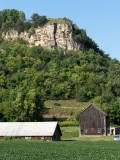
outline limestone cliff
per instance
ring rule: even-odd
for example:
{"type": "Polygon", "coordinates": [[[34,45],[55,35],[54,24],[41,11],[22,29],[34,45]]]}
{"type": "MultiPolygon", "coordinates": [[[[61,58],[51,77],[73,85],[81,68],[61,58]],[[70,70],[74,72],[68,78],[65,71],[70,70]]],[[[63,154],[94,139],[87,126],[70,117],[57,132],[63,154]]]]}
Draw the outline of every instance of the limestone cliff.
{"type": "Polygon", "coordinates": [[[28,30],[30,31],[25,31],[20,33],[16,30],[12,30],[14,29],[2,33],[2,38],[9,41],[18,38],[18,37],[23,39],[28,42],[28,45],[31,46],[36,46],[40,45],[47,48],[53,48],[57,47],[62,48],[66,50],[83,50],[84,46],[83,48],[82,44],[75,42],[73,39],[72,25],[67,23],[53,23],[51,24],[46,24],[43,26],[32,29],[28,30]]]}

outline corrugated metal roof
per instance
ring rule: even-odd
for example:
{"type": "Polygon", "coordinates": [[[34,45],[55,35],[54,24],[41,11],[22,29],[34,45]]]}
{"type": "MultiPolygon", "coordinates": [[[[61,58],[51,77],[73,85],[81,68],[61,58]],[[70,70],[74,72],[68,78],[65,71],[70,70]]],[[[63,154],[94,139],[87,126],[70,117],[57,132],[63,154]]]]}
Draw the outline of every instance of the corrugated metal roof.
{"type": "Polygon", "coordinates": [[[53,136],[54,133],[57,126],[57,122],[0,122],[0,136],[53,136]]]}

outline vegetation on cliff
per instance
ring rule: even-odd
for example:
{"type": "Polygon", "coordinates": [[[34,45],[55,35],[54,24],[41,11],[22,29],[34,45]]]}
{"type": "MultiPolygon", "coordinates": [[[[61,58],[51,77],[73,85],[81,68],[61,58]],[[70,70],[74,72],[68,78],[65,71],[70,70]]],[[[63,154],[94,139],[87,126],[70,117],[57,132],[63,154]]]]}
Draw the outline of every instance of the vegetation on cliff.
{"type": "Polygon", "coordinates": [[[26,20],[25,13],[23,11],[19,11],[15,9],[9,10],[10,9],[6,9],[2,11],[0,11],[0,30],[3,31],[7,31],[12,28],[13,29],[15,29],[19,31],[20,32],[27,30],[29,30],[32,26],[33,28],[36,27],[46,24],[44,23],[47,23],[48,20],[47,20],[46,16],[41,16],[36,13],[33,13],[30,20],[26,20]]]}

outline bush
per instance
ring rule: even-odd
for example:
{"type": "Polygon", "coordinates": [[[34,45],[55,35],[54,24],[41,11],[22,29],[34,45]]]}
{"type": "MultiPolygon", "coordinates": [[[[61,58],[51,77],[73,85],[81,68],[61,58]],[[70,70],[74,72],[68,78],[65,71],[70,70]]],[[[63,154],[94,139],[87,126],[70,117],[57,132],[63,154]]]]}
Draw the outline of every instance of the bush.
{"type": "Polygon", "coordinates": [[[78,126],[78,122],[76,121],[64,121],[59,123],[61,127],[66,127],[71,126],[69,127],[78,126]]]}
{"type": "Polygon", "coordinates": [[[45,24],[45,22],[46,24],[48,20],[47,20],[46,16],[41,16],[36,13],[33,13],[32,17],[31,15],[32,26],[35,27],[41,26],[45,24]]]}
{"type": "Polygon", "coordinates": [[[54,106],[61,106],[61,104],[56,102],[55,101],[54,106]]]}
{"type": "Polygon", "coordinates": [[[11,136],[7,136],[3,138],[5,139],[3,140],[9,140],[18,139],[15,137],[11,136]]]}

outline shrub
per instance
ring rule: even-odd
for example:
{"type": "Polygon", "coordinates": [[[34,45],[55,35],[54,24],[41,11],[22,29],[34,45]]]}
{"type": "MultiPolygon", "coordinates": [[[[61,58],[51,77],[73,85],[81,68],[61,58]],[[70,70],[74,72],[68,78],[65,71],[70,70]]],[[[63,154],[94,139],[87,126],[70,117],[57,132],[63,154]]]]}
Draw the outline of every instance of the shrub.
{"type": "Polygon", "coordinates": [[[48,20],[47,20],[46,16],[41,16],[36,13],[32,13],[34,14],[31,16],[32,25],[33,27],[37,27],[45,24],[45,22],[46,24],[48,20]]]}
{"type": "Polygon", "coordinates": [[[9,140],[18,139],[16,137],[10,136],[6,136],[5,135],[4,140],[9,140]]]}
{"type": "Polygon", "coordinates": [[[61,106],[61,104],[56,102],[55,101],[54,106],[61,106]]]}
{"type": "Polygon", "coordinates": [[[66,127],[71,126],[69,127],[78,126],[78,122],[76,121],[64,121],[59,123],[61,127],[66,127]]]}

